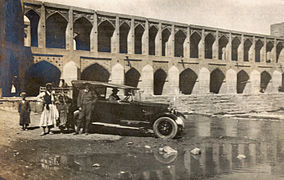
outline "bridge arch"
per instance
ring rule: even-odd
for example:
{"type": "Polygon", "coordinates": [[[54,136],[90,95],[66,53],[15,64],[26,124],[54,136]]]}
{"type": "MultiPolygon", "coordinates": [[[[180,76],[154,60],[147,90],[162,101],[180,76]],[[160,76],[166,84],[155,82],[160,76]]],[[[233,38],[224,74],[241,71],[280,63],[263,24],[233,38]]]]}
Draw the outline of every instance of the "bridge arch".
{"type": "Polygon", "coordinates": [[[32,96],[38,95],[40,86],[45,86],[46,83],[54,83],[52,84],[56,86],[60,83],[59,82],[61,75],[61,71],[54,65],[46,61],[42,61],[35,64],[34,64],[27,69],[25,76],[25,85],[26,83],[25,89],[28,95],[34,95],[32,96]]]}
{"type": "Polygon", "coordinates": [[[198,46],[200,42],[201,38],[201,36],[196,32],[194,32],[190,37],[190,58],[198,58],[199,56],[199,50],[198,46]]]}
{"type": "Polygon", "coordinates": [[[260,86],[260,92],[266,92],[268,86],[272,79],[271,75],[266,71],[264,71],[261,73],[260,86]]]}
{"type": "Polygon", "coordinates": [[[31,39],[31,46],[36,47],[38,46],[38,27],[40,16],[33,10],[29,10],[25,15],[29,20],[30,21],[31,39]]]}
{"type": "Polygon", "coordinates": [[[243,70],[242,70],[238,72],[237,75],[237,93],[240,94],[244,93],[246,87],[249,80],[249,76],[247,72],[243,70]]]}
{"type": "Polygon", "coordinates": [[[74,38],[75,42],[74,47],[75,50],[85,50],[89,51],[90,49],[90,35],[92,28],[92,24],[86,18],[82,17],[78,19],[74,22],[73,30],[76,35],[74,38]]]}
{"type": "Polygon", "coordinates": [[[218,94],[220,90],[222,85],[225,78],[225,76],[223,72],[218,68],[217,68],[211,72],[210,77],[210,92],[218,94]]]}
{"type": "Polygon", "coordinates": [[[149,30],[149,55],[155,55],[156,48],[155,44],[155,40],[158,32],[158,30],[155,26],[151,26],[149,30]]]}
{"type": "Polygon", "coordinates": [[[186,38],[186,34],[182,31],[180,29],[177,33],[176,31],[175,38],[175,47],[174,45],[175,51],[175,57],[184,57],[184,42],[186,38]]]}
{"type": "Polygon", "coordinates": [[[161,69],[156,70],[154,74],[154,95],[162,95],[165,83],[167,78],[167,74],[164,70],[160,68],[161,69]]]}
{"type": "Polygon", "coordinates": [[[119,39],[120,53],[127,53],[128,51],[128,35],[130,30],[130,26],[125,22],[124,23],[120,25],[119,32],[119,39]]]}
{"type": "Polygon", "coordinates": [[[142,37],[145,30],[143,26],[140,24],[136,26],[135,29],[135,54],[142,54],[142,37]]]}
{"type": "Polygon", "coordinates": [[[85,68],[81,74],[81,79],[84,80],[98,81],[105,82],[109,82],[110,74],[108,70],[106,69],[101,65],[97,63],[96,63],[89,66],[86,69],[85,68]]]}
{"type": "Polygon", "coordinates": [[[180,77],[179,84],[179,88],[181,93],[184,94],[191,94],[196,83],[198,76],[192,69],[188,68],[184,70],[180,73],[179,79],[180,77]]]}
{"type": "Polygon", "coordinates": [[[132,68],[129,69],[125,74],[125,85],[133,86],[134,87],[138,87],[138,86],[140,79],[141,76],[138,70],[137,69],[132,67],[132,68]]]}
{"type": "Polygon", "coordinates": [[[107,20],[106,20],[99,24],[98,29],[98,51],[101,52],[111,52],[111,38],[113,35],[115,29],[112,23],[111,23],[107,20]]]}
{"type": "Polygon", "coordinates": [[[47,18],[46,23],[46,47],[49,48],[58,48],[65,49],[66,45],[66,33],[67,21],[62,15],[58,13],[54,13],[47,18]]]}
{"type": "Polygon", "coordinates": [[[215,42],[215,38],[210,32],[205,38],[205,58],[208,59],[212,59],[212,55],[213,53],[212,48],[213,50],[213,43],[215,42]]]}

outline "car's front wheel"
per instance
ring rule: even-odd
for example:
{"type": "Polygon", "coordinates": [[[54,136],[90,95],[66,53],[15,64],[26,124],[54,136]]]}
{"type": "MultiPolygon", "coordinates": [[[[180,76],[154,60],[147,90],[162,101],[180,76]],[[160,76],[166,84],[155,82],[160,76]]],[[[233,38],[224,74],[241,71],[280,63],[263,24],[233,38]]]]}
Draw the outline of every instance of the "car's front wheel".
{"type": "Polygon", "coordinates": [[[156,136],[160,138],[166,139],[173,138],[177,135],[178,130],[178,126],[174,120],[168,117],[160,117],[154,122],[153,126],[153,130],[156,136]]]}

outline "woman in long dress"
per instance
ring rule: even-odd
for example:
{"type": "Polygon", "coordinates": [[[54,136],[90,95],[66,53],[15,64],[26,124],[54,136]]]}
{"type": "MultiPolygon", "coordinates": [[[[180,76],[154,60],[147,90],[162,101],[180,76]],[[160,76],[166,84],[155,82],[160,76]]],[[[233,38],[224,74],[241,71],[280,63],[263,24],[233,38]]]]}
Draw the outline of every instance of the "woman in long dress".
{"type": "Polygon", "coordinates": [[[42,129],[41,137],[42,136],[46,134],[51,134],[53,133],[49,130],[55,125],[56,125],[56,120],[57,120],[59,115],[55,105],[54,103],[55,101],[55,93],[56,92],[52,91],[52,85],[51,83],[47,83],[46,86],[46,91],[39,94],[37,97],[43,101],[43,110],[40,119],[40,123],[39,125],[42,129]],[[46,133],[46,129],[47,127],[47,131],[46,133]]]}

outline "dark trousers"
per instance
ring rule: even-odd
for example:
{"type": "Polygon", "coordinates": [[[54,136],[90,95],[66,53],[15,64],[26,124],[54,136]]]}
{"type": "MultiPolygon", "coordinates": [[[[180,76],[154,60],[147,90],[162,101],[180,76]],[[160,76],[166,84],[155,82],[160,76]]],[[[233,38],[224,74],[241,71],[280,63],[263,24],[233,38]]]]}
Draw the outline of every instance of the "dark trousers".
{"type": "Polygon", "coordinates": [[[87,103],[89,104],[83,104],[81,108],[82,108],[79,114],[78,123],[77,133],[79,132],[82,127],[84,129],[82,130],[86,133],[88,133],[89,129],[89,126],[91,122],[91,117],[93,108],[93,104],[91,103],[87,103]]]}

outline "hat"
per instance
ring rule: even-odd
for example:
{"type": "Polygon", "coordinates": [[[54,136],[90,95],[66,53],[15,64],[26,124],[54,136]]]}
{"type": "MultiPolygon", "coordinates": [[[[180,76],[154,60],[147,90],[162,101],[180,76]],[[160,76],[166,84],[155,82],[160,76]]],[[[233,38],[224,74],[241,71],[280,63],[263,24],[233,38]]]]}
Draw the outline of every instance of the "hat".
{"type": "Polygon", "coordinates": [[[25,91],[24,91],[20,93],[21,98],[22,97],[27,95],[25,91]]]}
{"type": "Polygon", "coordinates": [[[113,91],[114,92],[118,92],[119,90],[117,88],[113,88],[112,92],[113,91]]]}
{"type": "Polygon", "coordinates": [[[51,86],[52,86],[52,83],[46,83],[46,87],[51,86]]]}

